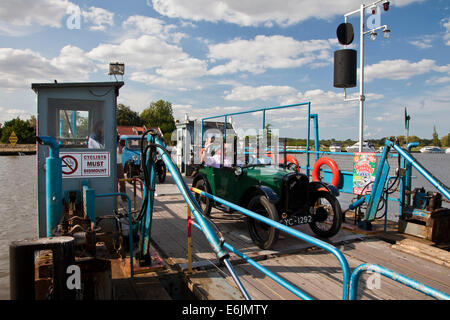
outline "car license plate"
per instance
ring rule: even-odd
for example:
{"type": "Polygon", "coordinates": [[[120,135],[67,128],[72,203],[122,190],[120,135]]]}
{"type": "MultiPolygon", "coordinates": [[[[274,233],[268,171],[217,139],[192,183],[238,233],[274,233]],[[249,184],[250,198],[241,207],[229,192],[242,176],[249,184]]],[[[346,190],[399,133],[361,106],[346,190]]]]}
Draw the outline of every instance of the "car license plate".
{"type": "Polygon", "coordinates": [[[312,215],[306,215],[304,216],[293,216],[286,218],[280,220],[280,223],[284,224],[287,226],[292,226],[302,224],[312,223],[313,219],[312,215]]]}

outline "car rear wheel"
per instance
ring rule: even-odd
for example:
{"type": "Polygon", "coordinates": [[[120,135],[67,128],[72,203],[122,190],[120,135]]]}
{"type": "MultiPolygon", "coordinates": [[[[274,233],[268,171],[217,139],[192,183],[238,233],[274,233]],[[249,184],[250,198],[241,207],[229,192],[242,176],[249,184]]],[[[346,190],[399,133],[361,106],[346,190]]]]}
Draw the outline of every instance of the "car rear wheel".
{"type": "MultiPolygon", "coordinates": [[[[256,244],[262,249],[270,249],[273,245],[279,238],[279,230],[268,225],[253,218],[247,217],[247,222],[250,235],[255,244],[256,244]]],[[[247,207],[249,210],[275,221],[279,220],[278,212],[274,205],[263,195],[255,195],[249,202],[247,207]]]]}
{"type": "MultiPolygon", "coordinates": [[[[210,216],[211,210],[211,202],[212,200],[208,198],[197,193],[195,193],[195,198],[198,203],[200,206],[203,212],[206,216],[210,216]]],[[[204,179],[200,179],[195,183],[194,187],[198,189],[203,191],[208,192],[207,188],[206,187],[206,183],[204,179]]]]}
{"type": "Polygon", "coordinates": [[[309,224],[313,232],[320,237],[327,238],[331,237],[337,234],[340,229],[342,222],[342,213],[340,205],[338,201],[335,196],[330,193],[326,191],[318,191],[315,196],[314,205],[310,209],[313,216],[313,221],[309,224]]]}

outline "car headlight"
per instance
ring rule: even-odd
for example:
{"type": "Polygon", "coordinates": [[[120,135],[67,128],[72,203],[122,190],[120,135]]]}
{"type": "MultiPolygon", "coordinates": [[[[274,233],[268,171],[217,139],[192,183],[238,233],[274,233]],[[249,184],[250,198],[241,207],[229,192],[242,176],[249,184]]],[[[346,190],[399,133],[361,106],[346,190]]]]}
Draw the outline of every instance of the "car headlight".
{"type": "Polygon", "coordinates": [[[238,167],[235,167],[234,173],[236,176],[240,176],[241,175],[243,171],[241,167],[237,166],[238,167]]]}
{"type": "Polygon", "coordinates": [[[135,156],[132,156],[132,160],[137,161],[139,157],[137,155],[133,155],[135,156]]]}

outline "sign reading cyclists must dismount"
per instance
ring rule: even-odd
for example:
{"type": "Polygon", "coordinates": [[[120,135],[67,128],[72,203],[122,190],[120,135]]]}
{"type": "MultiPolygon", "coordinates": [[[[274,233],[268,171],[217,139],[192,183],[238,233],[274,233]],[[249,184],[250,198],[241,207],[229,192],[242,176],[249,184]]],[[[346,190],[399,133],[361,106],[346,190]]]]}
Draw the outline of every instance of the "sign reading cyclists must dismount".
{"type": "Polygon", "coordinates": [[[63,178],[94,177],[109,177],[110,173],[110,153],[106,152],[72,152],[68,153],[59,153],[62,161],[62,173],[63,178]]]}

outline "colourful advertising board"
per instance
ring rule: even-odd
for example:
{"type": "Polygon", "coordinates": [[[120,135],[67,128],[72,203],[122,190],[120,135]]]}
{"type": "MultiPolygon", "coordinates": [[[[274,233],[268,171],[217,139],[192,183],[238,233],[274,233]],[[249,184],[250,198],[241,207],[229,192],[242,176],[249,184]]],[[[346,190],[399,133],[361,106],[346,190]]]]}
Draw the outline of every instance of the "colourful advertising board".
{"type": "Polygon", "coordinates": [[[375,181],[376,173],[376,153],[371,153],[357,152],[353,154],[353,193],[358,195],[370,193],[373,184],[371,182],[375,181]]]}

